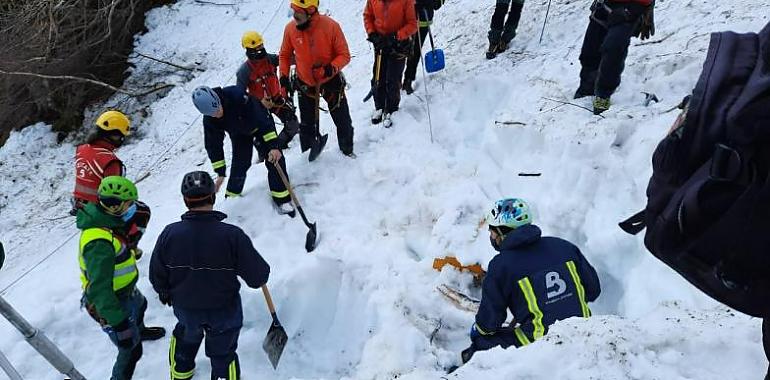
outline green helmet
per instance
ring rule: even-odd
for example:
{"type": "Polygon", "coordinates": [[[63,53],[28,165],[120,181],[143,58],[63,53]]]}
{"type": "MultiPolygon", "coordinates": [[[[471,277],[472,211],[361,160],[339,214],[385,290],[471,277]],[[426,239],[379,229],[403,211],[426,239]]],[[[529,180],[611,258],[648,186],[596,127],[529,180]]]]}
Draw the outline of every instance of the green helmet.
{"type": "Polygon", "coordinates": [[[138,192],[136,186],[127,178],[120,176],[109,176],[102,180],[98,189],[98,198],[115,198],[121,201],[136,201],[138,198],[138,192]]]}

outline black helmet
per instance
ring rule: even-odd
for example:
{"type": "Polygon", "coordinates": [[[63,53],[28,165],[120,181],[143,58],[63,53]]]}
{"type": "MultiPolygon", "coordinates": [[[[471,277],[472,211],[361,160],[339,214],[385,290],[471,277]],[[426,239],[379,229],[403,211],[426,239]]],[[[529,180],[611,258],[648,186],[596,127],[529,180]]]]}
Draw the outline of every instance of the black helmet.
{"type": "Polygon", "coordinates": [[[186,198],[199,198],[208,196],[215,193],[215,184],[210,175],[204,171],[196,171],[185,174],[181,187],[182,195],[186,198]]]}

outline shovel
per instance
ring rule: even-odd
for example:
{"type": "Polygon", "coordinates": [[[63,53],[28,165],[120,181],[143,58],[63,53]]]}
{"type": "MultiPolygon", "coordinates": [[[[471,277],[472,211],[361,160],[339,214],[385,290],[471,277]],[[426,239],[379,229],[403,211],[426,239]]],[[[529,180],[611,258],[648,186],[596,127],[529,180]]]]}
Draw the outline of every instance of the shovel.
{"type": "MultiPolygon", "coordinates": [[[[309,162],[314,161],[320,154],[323,150],[328,138],[328,134],[321,135],[320,130],[320,100],[321,96],[320,91],[320,82],[315,87],[316,96],[315,99],[315,133],[318,138],[311,148],[308,158],[309,162]]],[[[329,107],[329,108],[331,112],[331,107],[329,107]]]]}
{"type": "MultiPolygon", "coordinates": [[[[431,51],[426,52],[424,59],[425,64],[425,68],[428,73],[433,73],[445,69],[445,60],[444,53],[443,49],[437,49],[435,48],[433,36],[430,27],[428,27],[428,32],[430,40],[431,47],[431,51]]],[[[426,10],[426,15],[425,19],[428,19],[426,10]]]]}
{"type": "Polygon", "coordinates": [[[313,251],[317,245],[317,230],[316,223],[310,223],[307,218],[285,174],[279,164],[276,161],[275,166],[280,177],[284,185],[289,192],[292,201],[299,212],[304,223],[309,228],[306,238],[305,248],[308,253],[313,251]]]}
{"type": "Polygon", "coordinates": [[[273,304],[271,296],[266,285],[261,286],[267,305],[272,317],[273,321],[267,333],[262,346],[268,357],[268,358],[274,369],[276,369],[279,361],[288,339],[287,333],[279,321],[273,304]]]}
{"type": "Polygon", "coordinates": [[[379,86],[380,80],[381,62],[382,56],[382,50],[380,49],[376,51],[375,64],[375,72],[374,83],[369,92],[363,100],[364,103],[368,101],[374,94],[376,90],[379,86]]]}

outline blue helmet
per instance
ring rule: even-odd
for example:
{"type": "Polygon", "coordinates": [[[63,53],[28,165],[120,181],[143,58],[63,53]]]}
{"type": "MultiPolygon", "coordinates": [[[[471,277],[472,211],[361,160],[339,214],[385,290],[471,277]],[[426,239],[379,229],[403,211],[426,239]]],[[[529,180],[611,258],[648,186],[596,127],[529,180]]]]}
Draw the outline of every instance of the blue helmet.
{"type": "Polygon", "coordinates": [[[200,86],[193,91],[192,95],[192,99],[195,106],[202,114],[209,116],[213,116],[217,114],[222,107],[221,101],[218,95],[210,87],[204,86],[200,86]]]}
{"type": "Polygon", "coordinates": [[[487,215],[486,220],[490,227],[506,227],[511,229],[515,229],[528,224],[532,224],[532,218],[530,208],[523,200],[516,198],[508,198],[496,201],[487,215]]]}

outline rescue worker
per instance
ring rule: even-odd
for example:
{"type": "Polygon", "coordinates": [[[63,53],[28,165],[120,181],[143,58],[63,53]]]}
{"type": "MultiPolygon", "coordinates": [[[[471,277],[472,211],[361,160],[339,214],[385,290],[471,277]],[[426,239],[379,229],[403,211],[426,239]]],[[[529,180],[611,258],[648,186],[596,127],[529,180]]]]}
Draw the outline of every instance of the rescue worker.
{"type": "MultiPolygon", "coordinates": [[[[97,192],[102,179],[111,176],[125,176],[125,167],[114,151],[123,145],[125,139],[130,133],[130,121],[121,111],[111,110],[103,113],[98,117],[95,123],[95,131],[89,136],[87,143],[79,145],[76,149],[75,162],[75,187],[72,200],[73,208],[69,213],[74,216],[88,203],[97,203],[97,192]]],[[[129,222],[128,241],[129,246],[134,250],[137,258],[141,257],[142,251],[137,247],[138,243],[148,224],[151,216],[150,208],[144,202],[134,201],[137,210],[129,222]]]]}
{"type": "Polygon", "coordinates": [[[109,176],[102,179],[97,192],[97,201],[85,204],[77,213],[77,226],[81,231],[79,250],[79,262],[83,294],[81,302],[91,317],[99,323],[112,342],[118,349],[118,354],[112,370],[111,380],[126,380],[132,378],[136,365],[142,355],[142,341],[159,339],[166,335],[163,327],[144,327],[144,317],[148,302],[136,287],[138,273],[134,251],[128,248],[127,223],[136,211],[137,190],[134,184],[126,178],[118,176],[109,176]]]}
{"type": "Polygon", "coordinates": [[[391,114],[399,109],[401,84],[407,57],[411,54],[413,48],[412,43],[412,37],[418,29],[414,0],[367,0],[363,15],[365,29],[368,36],[367,40],[373,44],[375,51],[372,85],[375,108],[371,118],[372,125],[382,123],[387,128],[392,126],[391,114]]]}
{"type": "Polygon", "coordinates": [[[416,78],[417,68],[422,55],[422,47],[424,44],[434,17],[434,11],[439,9],[444,4],[445,0],[415,0],[415,10],[418,20],[419,32],[417,43],[413,43],[413,47],[411,53],[407,59],[402,88],[408,95],[414,92],[412,84],[416,78]]]}
{"type": "Polygon", "coordinates": [[[490,23],[490,29],[488,33],[489,47],[486,54],[486,59],[494,59],[498,54],[507,50],[511,41],[515,37],[524,3],[524,0],[496,0],[496,5],[490,23]],[[508,13],[507,20],[505,14],[508,13]]]}
{"type": "Polygon", "coordinates": [[[299,131],[299,124],[291,97],[280,86],[277,74],[278,56],[274,54],[268,54],[264,46],[264,40],[261,34],[255,31],[248,31],[243,34],[241,41],[242,46],[246,51],[247,61],[242,64],[237,73],[237,84],[251,96],[258,100],[280,120],[283,125],[283,129],[278,135],[277,142],[279,149],[284,150],[288,148],[288,144],[299,131]]]}
{"type": "Polygon", "coordinates": [[[594,96],[593,105],[593,112],[597,115],[609,109],[611,105],[610,98],[620,84],[631,37],[637,36],[644,40],[654,34],[654,22],[653,18],[654,0],[595,0],[591,8],[590,20],[585,35],[579,59],[581,64],[580,84],[574,96],[575,100],[587,96],[594,96]]]}
{"type": "Polygon", "coordinates": [[[204,145],[214,170],[217,174],[216,188],[218,192],[227,174],[223,145],[225,133],[229,135],[232,147],[232,164],[231,175],[227,184],[225,197],[237,197],[241,196],[252,157],[252,149],[256,148],[261,155],[267,157],[265,164],[268,174],[268,183],[276,212],[294,217],[294,209],[290,201],[289,191],[283,183],[275,167],[276,162],[286,174],[285,160],[277,145],[277,136],[273,120],[268,111],[261,102],[248,95],[238,86],[219,87],[213,88],[202,86],[195,89],[192,95],[194,105],[203,114],[204,138],[204,145]]]}
{"type": "Polygon", "coordinates": [[[181,216],[181,221],[168,225],[157,239],[150,263],[150,280],[162,303],[173,308],[173,312],[178,321],[173,331],[170,344],[169,357],[172,380],[190,379],[194,376],[195,358],[205,336],[205,351],[211,362],[211,379],[236,380],[240,378],[240,367],[236,351],[240,329],[243,325],[243,319],[239,277],[251,288],[259,288],[267,282],[270,268],[253,246],[249,237],[238,227],[222,222],[227,216],[223,213],[213,210],[216,198],[216,185],[207,172],[198,171],[185,174],[182,182],[181,191],[188,211],[181,216]]]}
{"type": "Polygon", "coordinates": [[[496,201],[486,218],[489,228],[491,245],[499,252],[488,264],[487,273],[482,285],[482,297],[477,315],[470,331],[472,345],[462,353],[463,363],[468,362],[475,351],[486,350],[498,346],[505,348],[512,346],[519,347],[529,344],[545,335],[549,326],[558,320],[574,317],[588,317],[592,314],[587,303],[596,300],[600,293],[600,283],[596,272],[576,246],[565,240],[554,237],[542,237],[540,228],[532,224],[532,217],[528,205],[521,199],[510,198],[496,201]],[[514,319],[511,325],[503,326],[507,316],[507,309],[512,312],[514,319]]]}
{"type": "Polygon", "coordinates": [[[351,60],[347,42],[339,24],[329,17],[318,13],[319,0],[290,0],[293,18],[285,27],[279,58],[280,84],[289,94],[297,90],[300,115],[300,144],[303,152],[312,149],[308,159],[313,162],[325,147],[327,135],[321,135],[319,129],[317,103],[319,95],[324,98],[328,106],[328,110],[336,126],[339,148],[345,156],[354,158],[353,145],[354,132],[345,90],[346,83],[341,71],[351,60]],[[294,81],[290,80],[289,72],[293,57],[296,62],[296,77],[294,81]]]}

